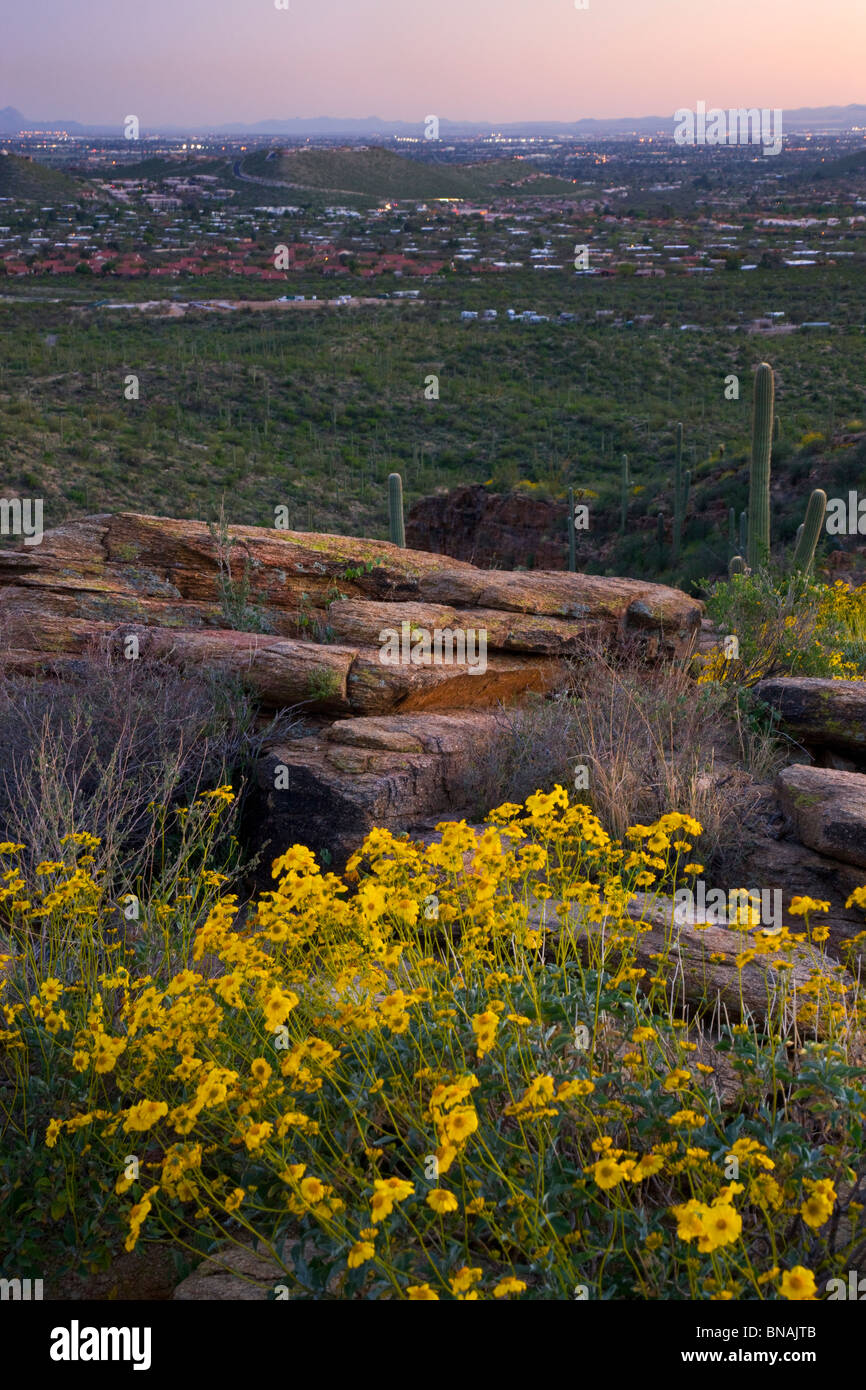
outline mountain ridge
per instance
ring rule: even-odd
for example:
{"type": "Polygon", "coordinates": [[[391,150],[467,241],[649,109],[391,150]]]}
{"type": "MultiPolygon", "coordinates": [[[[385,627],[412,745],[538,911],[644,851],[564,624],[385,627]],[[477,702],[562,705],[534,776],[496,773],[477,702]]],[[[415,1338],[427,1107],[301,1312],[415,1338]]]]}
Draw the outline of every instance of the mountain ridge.
{"type": "MultiPolygon", "coordinates": [[[[270,118],[248,123],[230,121],[219,124],[188,126],[167,123],[145,128],[155,134],[188,134],[193,133],[265,135],[329,136],[348,135],[361,136],[417,135],[423,132],[427,116],[416,121],[390,120],[376,116],[358,117],[306,117],[270,118]]],[[[439,118],[439,129],[454,138],[492,132],[558,135],[652,133],[672,134],[674,118],[672,114],[631,117],[582,117],[573,121],[535,120],[504,122],[439,118]]],[[[783,126],[788,130],[818,129],[837,131],[866,126],[866,102],[849,104],[783,109],[783,126]]],[[[123,119],[114,124],[86,124],[67,119],[37,120],[25,116],[15,107],[0,108],[0,136],[18,134],[23,130],[40,132],[63,129],[71,133],[110,136],[119,134],[123,128],[123,119]]]]}

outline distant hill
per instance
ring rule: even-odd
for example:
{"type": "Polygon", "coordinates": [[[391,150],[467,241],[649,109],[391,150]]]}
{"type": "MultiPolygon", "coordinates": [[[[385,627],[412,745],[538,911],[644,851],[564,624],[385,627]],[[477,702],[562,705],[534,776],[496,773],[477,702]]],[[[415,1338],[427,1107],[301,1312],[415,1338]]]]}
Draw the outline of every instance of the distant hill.
{"type": "MultiPolygon", "coordinates": [[[[532,121],[510,122],[475,120],[453,121],[443,117],[440,121],[440,137],[446,140],[470,137],[495,130],[513,137],[522,135],[587,137],[600,135],[663,134],[672,135],[674,128],[673,111],[664,115],[616,117],[586,117],[570,121],[532,121]]],[[[230,123],[219,127],[220,132],[227,134],[290,135],[302,138],[351,136],[356,139],[397,135],[420,135],[425,119],[420,116],[415,122],[377,118],[335,118],[331,117],[274,119],[248,124],[230,123]]],[[[866,125],[866,104],[854,103],[847,106],[808,107],[783,110],[783,129],[790,131],[843,131],[866,125]]]]}
{"type": "Polygon", "coordinates": [[[99,180],[108,179],[112,181],[131,179],[145,179],[157,181],[167,177],[176,178],[227,174],[231,167],[229,161],[221,157],[189,159],[172,159],[156,156],[123,164],[112,165],[111,169],[99,168],[92,172],[88,170],[88,176],[99,180]]]}
{"type": "MultiPolygon", "coordinates": [[[[0,110],[0,135],[15,135],[23,130],[30,131],[41,131],[63,129],[70,133],[83,133],[86,129],[90,130],[95,128],[86,128],[75,121],[65,120],[33,120],[23,115],[20,111],[13,107],[8,106],[0,110]]],[[[117,127],[111,127],[105,129],[112,130],[117,127]]]]}
{"type": "MultiPolygon", "coordinates": [[[[420,113],[415,121],[385,119],[374,116],[362,118],[341,117],[275,118],[246,124],[230,120],[205,127],[179,127],[163,124],[150,127],[148,133],[168,135],[203,134],[285,136],[300,138],[386,138],[397,135],[421,135],[426,117],[420,113]]],[[[664,115],[623,117],[586,117],[570,121],[531,121],[513,122],[440,119],[440,135],[445,140],[471,137],[496,130],[511,136],[529,135],[578,138],[636,134],[673,134],[673,111],[664,115]]],[[[866,103],[845,105],[783,109],[783,127],[788,131],[806,130],[836,132],[866,126],[866,103]]],[[[13,135],[22,130],[47,130],[61,128],[76,134],[118,136],[120,129],[118,122],[99,125],[84,125],[69,119],[43,120],[26,117],[12,106],[0,110],[0,135],[13,135]]]]}
{"type": "Polygon", "coordinates": [[[546,176],[530,160],[508,159],[475,165],[429,163],[379,147],[365,149],[331,149],[283,150],[271,159],[263,152],[244,159],[241,172],[249,178],[262,181],[263,188],[270,183],[287,185],[291,188],[329,194],[401,199],[414,198],[422,199],[449,198],[482,199],[517,188],[522,194],[573,194],[575,185],[570,181],[546,176]]]}
{"type": "Polygon", "coordinates": [[[28,200],[43,200],[50,199],[72,201],[80,196],[81,188],[78,182],[69,175],[31,160],[10,154],[0,154],[0,197],[28,200]]]}
{"type": "Polygon", "coordinates": [[[22,129],[27,128],[25,116],[15,108],[8,106],[0,110],[0,134],[15,134],[22,129]]]}

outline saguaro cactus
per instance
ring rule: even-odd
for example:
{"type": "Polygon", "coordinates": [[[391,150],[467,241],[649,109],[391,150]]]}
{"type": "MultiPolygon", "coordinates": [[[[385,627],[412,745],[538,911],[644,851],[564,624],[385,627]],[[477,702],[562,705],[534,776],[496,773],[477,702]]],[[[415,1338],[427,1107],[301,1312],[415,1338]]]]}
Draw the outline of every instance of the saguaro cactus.
{"type": "Polygon", "coordinates": [[[730,507],[728,515],[728,559],[737,554],[737,531],[736,512],[734,507],[730,507]]]}
{"type": "Polygon", "coordinates": [[[770,476],[773,433],[774,397],[774,378],[772,366],[763,362],[757,368],[755,377],[752,432],[752,448],[749,497],[747,558],[750,568],[755,569],[767,564],[770,554],[770,476]]]}
{"type": "Polygon", "coordinates": [[[659,566],[661,567],[662,562],[665,534],[665,522],[663,513],[659,512],[657,515],[656,535],[659,555],[659,566]]]}
{"type": "Polygon", "coordinates": [[[621,533],[625,532],[627,521],[629,490],[632,482],[629,470],[629,462],[627,454],[623,454],[621,466],[621,508],[620,529],[621,533]]]}
{"type": "Polygon", "coordinates": [[[568,527],[569,559],[568,568],[570,572],[576,572],[576,545],[574,488],[568,488],[568,527]]]}
{"type": "Polygon", "coordinates": [[[805,573],[810,572],[814,559],[815,551],[820,534],[823,527],[827,503],[826,493],[819,488],[812,492],[808,502],[805,520],[799,529],[793,559],[793,570],[805,573]]]}
{"type": "Polygon", "coordinates": [[[403,509],[402,481],[400,473],[393,472],[389,476],[389,516],[390,538],[391,542],[405,549],[405,533],[403,509]]]}
{"type": "Polygon", "coordinates": [[[747,510],[742,510],[740,514],[739,523],[739,554],[744,555],[747,549],[747,538],[748,534],[747,527],[747,510]]]}
{"type": "Polygon", "coordinates": [[[676,425],[676,443],[674,485],[674,498],[672,540],[672,558],[675,563],[679,557],[691,482],[691,471],[687,470],[683,473],[682,465],[683,443],[683,427],[681,422],[676,425]]]}

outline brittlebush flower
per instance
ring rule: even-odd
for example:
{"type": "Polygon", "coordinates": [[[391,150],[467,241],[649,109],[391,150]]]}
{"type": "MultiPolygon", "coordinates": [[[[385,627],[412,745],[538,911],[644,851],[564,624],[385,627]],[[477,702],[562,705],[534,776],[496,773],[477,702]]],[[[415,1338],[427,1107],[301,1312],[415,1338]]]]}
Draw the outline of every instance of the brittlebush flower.
{"type": "Polygon", "coordinates": [[[596,1162],[590,1170],[597,1185],[603,1190],[607,1190],[615,1186],[626,1178],[628,1172],[624,1166],[610,1158],[603,1158],[596,1162]]]}
{"type": "Polygon", "coordinates": [[[818,1191],[813,1191],[811,1195],[803,1202],[800,1208],[800,1213],[804,1222],[813,1229],[817,1229],[828,1221],[833,1212],[833,1203],[818,1191]]]}
{"type": "Polygon", "coordinates": [[[126,1132],[135,1131],[145,1131],[151,1128],[157,1121],[168,1113],[168,1105],[164,1102],[158,1102],[150,1100],[145,1100],[128,1109],[123,1128],[126,1132]]]}
{"type": "Polygon", "coordinates": [[[650,1153],[642,1156],[634,1165],[629,1175],[631,1181],[638,1182],[653,1176],[664,1167],[664,1158],[658,1154],[650,1153]]]}
{"type": "Polygon", "coordinates": [[[478,1129],[478,1117],[474,1109],[470,1107],[462,1107],[455,1110],[444,1119],[443,1128],[446,1138],[454,1144],[460,1144],[478,1129]]]}
{"type": "Polygon", "coordinates": [[[311,1204],[320,1202],[326,1194],[326,1189],[324,1184],[320,1180],[313,1177],[307,1177],[302,1180],[300,1184],[300,1191],[303,1198],[306,1202],[311,1204]]]}
{"type": "Polygon", "coordinates": [[[788,911],[791,916],[805,916],[813,912],[828,912],[830,908],[830,902],[817,900],[807,896],[796,896],[792,898],[788,911]]]}
{"type": "Polygon", "coordinates": [[[456,1197],[451,1193],[443,1189],[438,1188],[432,1190],[426,1198],[427,1204],[439,1215],[458,1210],[458,1203],[456,1197]]]}
{"type": "Polygon", "coordinates": [[[477,1040],[477,1055],[479,1060],[493,1048],[499,1020],[497,1014],[491,1010],[488,1010],[472,1017],[472,1028],[477,1040]]]}
{"type": "Polygon", "coordinates": [[[702,1219],[702,1236],[699,1240],[699,1249],[706,1253],[733,1242],[739,1238],[742,1228],[742,1219],[731,1205],[724,1203],[716,1203],[704,1212],[702,1219]]]}
{"type": "Polygon", "coordinates": [[[463,1266],[449,1281],[451,1289],[454,1294],[465,1293],[477,1282],[482,1278],[482,1269],[463,1266]]]}
{"type": "Polygon", "coordinates": [[[512,1276],[508,1276],[495,1285],[493,1291],[494,1297],[499,1298],[507,1297],[511,1294],[518,1294],[524,1291],[527,1286],[525,1282],[512,1276]]]}
{"type": "Polygon", "coordinates": [[[370,1202],[371,1212],[375,1220],[382,1220],[391,1214],[394,1204],[393,1200],[387,1193],[381,1192],[375,1192],[370,1202]]]}
{"type": "Polygon", "coordinates": [[[273,1125],[269,1122],[262,1122],[251,1125],[247,1128],[243,1135],[244,1143],[248,1150],[252,1151],[258,1148],[263,1144],[273,1131],[273,1125]]]}
{"type": "Polygon", "coordinates": [[[439,1301],[439,1295],[431,1288],[429,1284],[425,1283],[420,1285],[415,1285],[407,1287],[407,1296],[410,1301],[439,1301]]]}
{"type": "Polygon", "coordinates": [[[361,1240],[353,1244],[349,1252],[347,1263],[349,1269],[354,1269],[359,1267],[364,1263],[374,1258],[375,1254],[375,1247],[372,1241],[366,1240],[361,1240]]]}
{"type": "Polygon", "coordinates": [[[817,1291],[816,1281],[812,1272],[801,1265],[796,1265],[791,1270],[783,1272],[780,1291],[783,1297],[791,1301],[808,1301],[814,1299],[817,1291]]]}
{"type": "Polygon", "coordinates": [[[695,1199],[691,1199],[686,1203],[672,1208],[672,1214],[677,1218],[677,1237],[687,1242],[699,1237],[703,1234],[703,1218],[704,1205],[695,1199]]]}

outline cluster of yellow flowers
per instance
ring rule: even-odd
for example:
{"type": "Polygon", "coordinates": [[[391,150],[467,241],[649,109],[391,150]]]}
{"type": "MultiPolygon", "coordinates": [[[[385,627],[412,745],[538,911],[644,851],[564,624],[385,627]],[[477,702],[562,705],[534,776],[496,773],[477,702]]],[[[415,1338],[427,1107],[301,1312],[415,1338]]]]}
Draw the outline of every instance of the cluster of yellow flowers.
{"type": "MultiPolygon", "coordinates": [[[[98,1146],[117,1167],[116,1194],[135,1198],[126,1213],[128,1251],[151,1227],[172,1231],[193,1221],[209,1233],[277,1240],[278,1233],[319,1231],[333,1271],[354,1290],[375,1289],[412,1300],[566,1295],[591,1256],[606,1265],[610,1206],[637,1229],[654,1202],[661,1224],[646,1241],[643,1281],[666,1250],[667,1268],[694,1282],[692,1245],[716,1259],[797,1212],[812,1231],[824,1227],[837,1199],[829,1178],[800,1183],[753,1138],[740,1138],[729,1149],[743,1168],[743,1182],[728,1182],[709,1145],[719,1145],[724,1123],[707,1082],[714,1068],[694,1061],[685,1023],[662,1027],[650,1009],[667,976],[662,958],[651,981],[634,963],[643,924],[630,913],[635,889],[673,885],[702,868],[688,859],[702,826],[691,817],[672,812],[613,841],[591,811],[558,787],[493,811],[485,830],[447,823],[431,846],[374,830],[340,876],[323,872],[308,848],[293,845],[273,864],[274,888],[246,908],[225,892],[199,922],[190,951],[157,977],[113,963],[85,987],[58,967],[18,1002],[2,1002],[9,977],[0,971],[0,1002],[11,1034],[27,1019],[67,1061],[88,1100],[76,1113],[51,1118],[45,1143],[98,1146]],[[630,1020],[618,1087],[601,1052],[574,1045],[575,999],[582,998],[598,1030],[618,999],[630,1020]],[[128,1149],[141,1137],[141,1175],[127,1176],[128,1149]],[[642,1144],[630,1140],[636,1105],[645,1115],[642,1144]],[[665,1213],[662,1191],[692,1193],[665,1213]]],[[[88,912],[100,895],[79,864],[38,866],[69,897],[47,909],[49,920],[88,912]]],[[[784,1297],[808,1297],[805,1274],[773,1269],[784,1297]]],[[[755,941],[754,957],[763,955],[759,923],[735,923],[755,941]]],[[[801,898],[791,909],[807,918],[827,905],[801,898]]],[[[26,877],[14,869],[5,881],[23,899],[26,877]]],[[[808,932],[789,935],[791,950],[809,944],[808,932]]],[[[850,899],[866,907],[866,886],[850,899]]]]}

